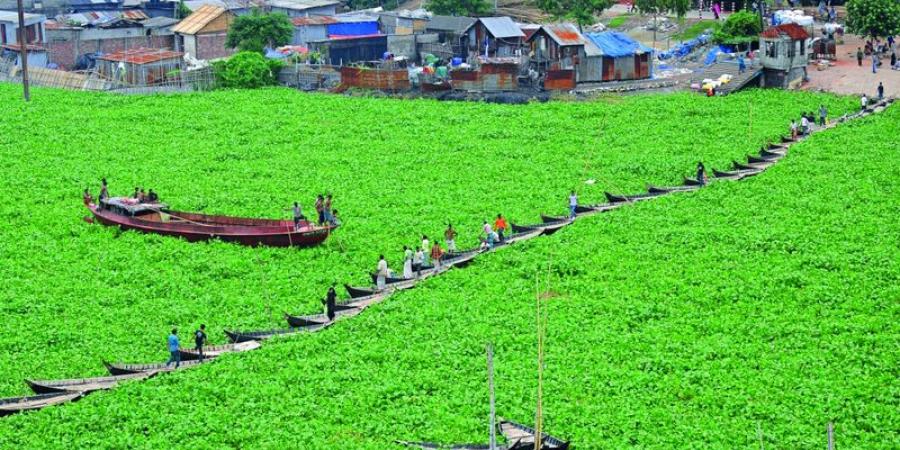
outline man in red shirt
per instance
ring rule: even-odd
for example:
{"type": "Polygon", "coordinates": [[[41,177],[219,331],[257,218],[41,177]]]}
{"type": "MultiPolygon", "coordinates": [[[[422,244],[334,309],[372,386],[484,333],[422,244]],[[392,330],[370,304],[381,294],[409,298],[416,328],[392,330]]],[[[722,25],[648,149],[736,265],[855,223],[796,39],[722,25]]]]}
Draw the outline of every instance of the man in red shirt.
{"type": "Polygon", "coordinates": [[[504,234],[508,227],[507,223],[505,219],[502,214],[498,214],[494,224],[494,230],[497,232],[500,242],[504,242],[505,238],[504,239],[504,234]]]}

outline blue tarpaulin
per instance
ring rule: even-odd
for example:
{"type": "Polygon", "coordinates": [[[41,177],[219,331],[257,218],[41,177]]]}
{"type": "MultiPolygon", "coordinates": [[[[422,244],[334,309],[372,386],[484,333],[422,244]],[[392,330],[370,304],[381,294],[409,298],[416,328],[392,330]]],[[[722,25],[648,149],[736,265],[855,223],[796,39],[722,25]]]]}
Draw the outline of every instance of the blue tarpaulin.
{"type": "Polygon", "coordinates": [[[371,21],[373,22],[354,22],[330,24],[327,27],[327,34],[330,36],[363,36],[379,34],[378,22],[371,21]]]}
{"type": "Polygon", "coordinates": [[[592,33],[587,33],[586,37],[592,41],[602,52],[603,56],[616,57],[632,56],[636,54],[651,53],[652,49],[641,44],[624,33],[609,31],[610,32],[592,33]]]}

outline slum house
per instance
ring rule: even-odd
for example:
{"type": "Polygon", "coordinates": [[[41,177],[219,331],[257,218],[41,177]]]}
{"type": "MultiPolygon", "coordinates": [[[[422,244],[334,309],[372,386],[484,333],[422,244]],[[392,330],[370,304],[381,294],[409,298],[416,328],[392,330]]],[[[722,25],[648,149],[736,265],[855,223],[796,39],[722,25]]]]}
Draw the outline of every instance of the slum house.
{"type": "Polygon", "coordinates": [[[175,46],[173,26],[179,21],[164,17],[156,17],[138,22],[127,20],[117,19],[101,22],[80,24],[72,20],[72,14],[47,23],[47,45],[51,64],[66,70],[86,70],[93,67],[98,54],[112,53],[135,48],[162,48],[171,49],[175,46]]]}
{"type": "Polygon", "coordinates": [[[235,15],[221,7],[209,5],[203,5],[196,11],[172,28],[175,35],[175,49],[183,52],[198,60],[209,60],[227,57],[234,53],[233,49],[226,48],[225,43],[228,28],[234,20],[235,15]]]}
{"type": "Polygon", "coordinates": [[[334,16],[337,12],[340,2],[335,0],[267,0],[266,4],[269,10],[274,13],[282,13],[292,17],[314,16],[319,15],[334,16]]]}
{"type": "Polygon", "coordinates": [[[517,24],[510,17],[486,17],[478,19],[466,29],[462,38],[463,45],[470,59],[478,56],[486,58],[505,57],[511,57],[520,55],[524,44],[525,35],[517,24]]]}
{"type": "Polygon", "coordinates": [[[641,44],[623,33],[610,31],[598,33],[588,33],[584,36],[599,48],[600,77],[601,81],[616,81],[644,79],[652,77],[652,49],[641,44]]]}
{"type": "Polygon", "coordinates": [[[468,17],[433,15],[429,21],[425,24],[425,33],[437,35],[437,42],[420,46],[419,51],[422,53],[429,53],[434,54],[444,59],[454,56],[465,56],[462,44],[462,38],[466,29],[474,23],[476,19],[468,17]]]}
{"type": "MultiPolygon", "coordinates": [[[[27,60],[29,65],[35,67],[46,67],[48,60],[45,47],[46,40],[45,29],[46,16],[27,13],[24,15],[26,52],[28,56],[27,60]]],[[[18,34],[19,30],[18,14],[14,11],[0,11],[0,43],[3,59],[14,61],[16,65],[20,65],[22,49],[18,34]]]]}
{"type": "Polygon", "coordinates": [[[806,68],[809,62],[808,42],[810,36],[802,26],[795,24],[786,24],[767,28],[760,36],[760,50],[761,60],[764,70],[764,86],[774,87],[793,88],[800,84],[807,75],[806,68]]]}
{"type": "Polygon", "coordinates": [[[325,63],[337,66],[381,60],[388,49],[388,36],[381,34],[376,35],[340,37],[318,41],[308,42],[309,50],[313,52],[318,52],[323,56],[325,63]]]}
{"type": "Polygon", "coordinates": [[[539,73],[544,75],[546,89],[573,89],[575,83],[601,81],[602,56],[600,50],[593,42],[582,35],[574,24],[564,23],[541,26],[531,33],[527,40],[530,45],[530,57],[533,68],[539,73]]]}
{"type": "Polygon", "coordinates": [[[121,11],[124,7],[124,0],[66,0],[65,4],[67,11],[74,13],[90,12],[95,11],[121,11]]]}
{"type": "Polygon", "coordinates": [[[296,17],[291,19],[294,26],[294,32],[292,40],[292,45],[305,45],[310,42],[326,40],[332,38],[342,38],[379,35],[379,30],[377,17],[357,14],[351,15],[325,16],[296,17]]]}
{"type": "Polygon", "coordinates": [[[251,13],[254,8],[261,8],[265,5],[262,0],[188,0],[184,2],[186,7],[192,12],[193,12],[205,5],[217,6],[223,8],[236,16],[246,15],[251,13]]]}
{"type": "Polygon", "coordinates": [[[152,86],[166,81],[168,76],[180,72],[183,67],[182,58],[184,53],[161,49],[138,48],[102,55],[97,60],[97,68],[99,73],[110,80],[135,86],[152,86]]]}
{"type": "Polygon", "coordinates": [[[394,12],[396,11],[378,12],[380,27],[384,34],[393,35],[410,35],[424,33],[429,19],[427,15],[421,14],[416,14],[408,11],[394,12]]]}

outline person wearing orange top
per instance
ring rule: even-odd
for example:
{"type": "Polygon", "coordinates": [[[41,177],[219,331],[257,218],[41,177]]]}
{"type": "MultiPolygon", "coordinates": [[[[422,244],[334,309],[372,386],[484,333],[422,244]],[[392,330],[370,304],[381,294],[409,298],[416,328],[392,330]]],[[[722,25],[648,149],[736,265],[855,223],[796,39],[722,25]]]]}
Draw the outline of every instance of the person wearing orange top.
{"type": "Polygon", "coordinates": [[[504,239],[504,234],[508,226],[506,221],[502,214],[498,214],[494,224],[494,228],[498,235],[500,242],[504,242],[505,238],[504,239]]]}
{"type": "Polygon", "coordinates": [[[430,252],[430,256],[434,267],[436,269],[440,268],[441,260],[444,254],[443,250],[440,245],[438,240],[436,240],[433,245],[430,252]]]}

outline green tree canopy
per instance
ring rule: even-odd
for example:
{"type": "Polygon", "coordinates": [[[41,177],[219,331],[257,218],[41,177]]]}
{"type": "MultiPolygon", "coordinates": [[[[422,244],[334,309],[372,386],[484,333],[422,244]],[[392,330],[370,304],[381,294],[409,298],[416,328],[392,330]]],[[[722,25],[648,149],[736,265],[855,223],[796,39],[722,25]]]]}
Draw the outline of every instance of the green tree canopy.
{"type": "Polygon", "coordinates": [[[277,75],[283,66],[281,60],[269,60],[259,53],[251,51],[243,51],[234,55],[229,59],[215,62],[214,67],[220,86],[228,88],[256,88],[277,84],[277,75]]]}
{"type": "Polygon", "coordinates": [[[475,16],[487,14],[492,10],[492,5],[485,0],[428,0],[426,7],[428,10],[436,14],[463,16],[475,16]]]}
{"type": "Polygon", "coordinates": [[[228,30],[225,45],[230,48],[237,48],[242,51],[263,52],[265,47],[271,48],[288,44],[291,40],[293,35],[293,25],[287,15],[278,13],[265,14],[255,8],[250,14],[237,17],[228,30]]]}
{"type": "Polygon", "coordinates": [[[896,0],[849,0],[846,5],[847,13],[847,27],[850,32],[867,37],[886,37],[900,34],[900,1],[896,0]]]}
{"type": "Polygon", "coordinates": [[[762,31],[759,16],[747,10],[741,10],[730,15],[722,26],[713,33],[713,40],[718,43],[735,45],[738,44],[744,44],[756,41],[762,31]]]}
{"type": "Polygon", "coordinates": [[[673,13],[679,18],[683,18],[685,16],[691,5],[691,0],[634,0],[635,4],[639,11],[646,14],[660,15],[664,14],[673,13]]]}
{"type": "Polygon", "coordinates": [[[580,26],[595,24],[595,15],[600,14],[604,10],[611,6],[612,0],[535,0],[538,8],[557,19],[567,19],[575,22],[580,26]]]}

